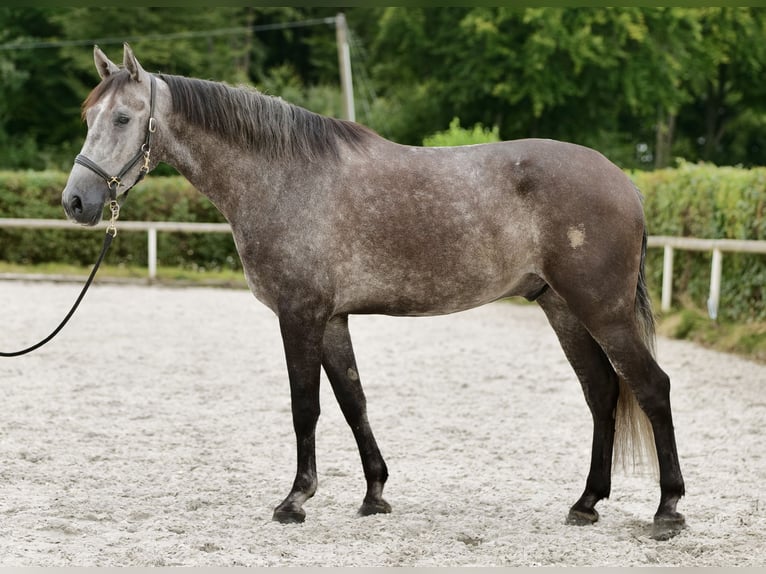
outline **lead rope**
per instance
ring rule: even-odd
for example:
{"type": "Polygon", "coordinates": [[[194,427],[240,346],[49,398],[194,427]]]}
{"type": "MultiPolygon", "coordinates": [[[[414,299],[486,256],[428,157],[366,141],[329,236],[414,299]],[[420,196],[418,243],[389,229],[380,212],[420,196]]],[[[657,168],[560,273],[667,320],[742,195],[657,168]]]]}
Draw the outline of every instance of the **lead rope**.
{"type": "Polygon", "coordinates": [[[59,333],[72,317],[88,290],[111,244],[117,233],[116,222],[119,216],[120,209],[120,205],[117,201],[112,200],[109,205],[111,213],[111,218],[107,227],[102,248],[100,253],[92,270],[73,306],[65,317],[52,333],[37,343],[31,346],[21,350],[13,352],[0,352],[0,357],[14,357],[27,354],[41,347],[50,341],[59,333]]]}

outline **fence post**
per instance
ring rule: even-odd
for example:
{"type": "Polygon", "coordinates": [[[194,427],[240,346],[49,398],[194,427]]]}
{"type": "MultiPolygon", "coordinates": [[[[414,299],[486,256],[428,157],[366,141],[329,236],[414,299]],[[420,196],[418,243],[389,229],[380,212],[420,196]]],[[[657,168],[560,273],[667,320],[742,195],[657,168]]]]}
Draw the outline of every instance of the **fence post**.
{"type": "Polygon", "coordinates": [[[709,298],[707,302],[709,317],[715,321],[717,318],[720,298],[722,267],[722,251],[718,248],[714,248],[712,256],[710,290],[709,298]]]}
{"type": "Polygon", "coordinates": [[[661,311],[669,311],[671,308],[673,276],[674,252],[673,247],[669,245],[664,245],[663,265],[662,284],[661,307],[661,311]]]}
{"type": "Polygon", "coordinates": [[[346,19],[344,13],[338,13],[335,20],[336,26],[336,39],[338,52],[342,95],[344,115],[344,119],[355,121],[355,111],[352,80],[352,71],[350,57],[350,49],[348,39],[348,29],[346,19]]]}
{"type": "Polygon", "coordinates": [[[148,251],[148,265],[149,279],[153,281],[156,277],[157,267],[157,231],[155,227],[149,227],[147,231],[148,235],[147,237],[148,251]]]}

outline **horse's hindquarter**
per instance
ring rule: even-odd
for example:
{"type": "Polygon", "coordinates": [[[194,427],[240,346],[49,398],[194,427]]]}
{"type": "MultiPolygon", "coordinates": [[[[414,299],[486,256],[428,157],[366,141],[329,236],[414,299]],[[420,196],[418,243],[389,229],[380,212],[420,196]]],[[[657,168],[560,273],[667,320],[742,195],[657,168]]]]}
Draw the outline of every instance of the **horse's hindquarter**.
{"type": "Polygon", "coordinates": [[[535,279],[538,235],[533,210],[520,187],[524,177],[521,161],[517,166],[512,147],[505,144],[456,148],[418,148],[386,144],[367,156],[358,156],[342,170],[333,236],[333,250],[338,258],[335,276],[335,300],[339,312],[378,312],[409,315],[447,313],[466,309],[512,294],[524,294],[539,287],[539,280],[535,279]]]}

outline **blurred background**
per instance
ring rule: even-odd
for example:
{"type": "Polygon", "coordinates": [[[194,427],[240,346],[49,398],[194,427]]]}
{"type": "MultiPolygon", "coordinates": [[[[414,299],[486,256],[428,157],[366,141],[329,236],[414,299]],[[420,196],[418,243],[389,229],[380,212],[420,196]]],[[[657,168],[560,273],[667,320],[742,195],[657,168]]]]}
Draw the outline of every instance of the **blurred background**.
{"type": "MultiPolygon", "coordinates": [[[[430,135],[448,129],[450,124],[496,132],[498,138],[547,137],[579,143],[599,149],[624,169],[648,169],[674,166],[675,158],[746,167],[766,164],[766,12],[761,8],[717,7],[693,8],[535,8],[467,7],[431,8],[352,7],[343,10],[348,23],[356,119],[396,142],[419,145],[430,135]]],[[[341,10],[323,7],[159,8],[140,7],[14,8],[0,8],[0,168],[68,169],[86,133],[79,116],[79,105],[98,79],[91,59],[94,42],[116,61],[121,61],[122,41],[128,41],[147,70],[250,85],[322,114],[340,116],[342,112],[334,16],[341,10]]]]}

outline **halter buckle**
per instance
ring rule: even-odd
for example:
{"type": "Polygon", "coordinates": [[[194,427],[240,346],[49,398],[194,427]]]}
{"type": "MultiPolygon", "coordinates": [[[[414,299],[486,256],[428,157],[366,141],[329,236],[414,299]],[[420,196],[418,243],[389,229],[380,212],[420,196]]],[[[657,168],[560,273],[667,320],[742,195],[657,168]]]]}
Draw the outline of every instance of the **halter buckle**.
{"type": "Polygon", "coordinates": [[[113,176],[112,178],[106,181],[107,185],[110,190],[112,190],[112,185],[114,184],[116,185],[115,190],[116,190],[123,184],[118,176],[113,176]]]}
{"type": "Polygon", "coordinates": [[[111,218],[107,226],[106,233],[109,234],[114,238],[117,234],[116,223],[119,216],[120,210],[120,205],[115,199],[109,202],[109,206],[111,213],[111,218]]]}

